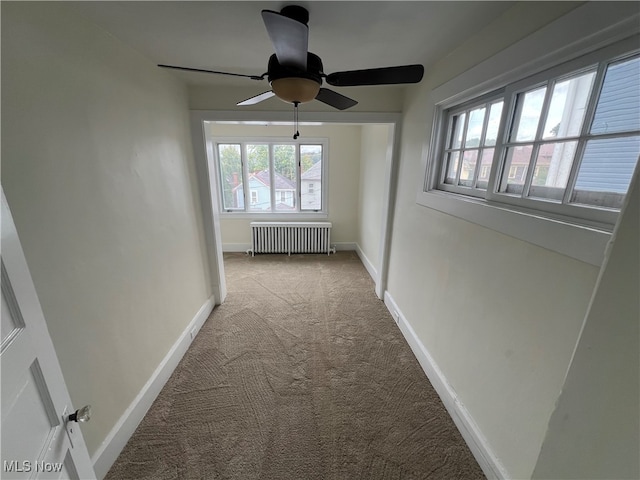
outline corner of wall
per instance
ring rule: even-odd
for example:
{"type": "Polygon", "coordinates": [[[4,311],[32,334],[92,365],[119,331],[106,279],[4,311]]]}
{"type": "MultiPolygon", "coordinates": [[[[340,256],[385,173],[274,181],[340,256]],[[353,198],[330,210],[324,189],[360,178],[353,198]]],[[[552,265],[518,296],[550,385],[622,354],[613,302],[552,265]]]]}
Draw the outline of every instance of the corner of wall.
{"type": "Polygon", "coordinates": [[[91,458],[96,476],[100,480],[104,478],[112,466],[168,380],[182,358],[185,354],[193,340],[213,310],[214,306],[214,298],[212,295],[201,307],[171,348],[159,365],[100,445],[91,458]]]}
{"type": "Polygon", "coordinates": [[[508,472],[483,434],[470,413],[465,407],[426,347],[420,340],[417,335],[389,292],[385,290],[384,297],[384,304],[394,319],[426,375],[439,396],[448,412],[479,465],[488,479],[506,479],[513,478],[508,472]]]}

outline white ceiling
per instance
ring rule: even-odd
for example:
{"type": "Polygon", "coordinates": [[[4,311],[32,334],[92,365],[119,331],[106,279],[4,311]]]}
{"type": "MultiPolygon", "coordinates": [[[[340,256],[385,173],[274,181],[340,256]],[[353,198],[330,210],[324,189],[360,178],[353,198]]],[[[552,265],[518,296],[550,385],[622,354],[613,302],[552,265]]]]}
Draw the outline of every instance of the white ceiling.
{"type": "MultiPolygon", "coordinates": [[[[66,3],[70,7],[141,53],[153,62],[158,63],[259,75],[266,72],[268,59],[273,51],[260,14],[261,9],[280,10],[282,6],[294,3],[309,9],[309,50],[322,58],[325,73],[347,70],[422,63],[426,69],[515,3],[504,1],[301,1],[297,2],[249,1],[82,1],[66,3]]],[[[228,76],[171,71],[174,75],[193,85],[245,85],[252,80],[228,76]]]]}

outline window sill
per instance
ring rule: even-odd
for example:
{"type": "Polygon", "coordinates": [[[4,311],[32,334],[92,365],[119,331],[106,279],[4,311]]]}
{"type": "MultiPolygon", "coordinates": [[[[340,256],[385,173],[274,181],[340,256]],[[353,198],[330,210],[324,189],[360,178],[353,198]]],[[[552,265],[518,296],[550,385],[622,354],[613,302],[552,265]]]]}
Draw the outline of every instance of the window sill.
{"type": "Polygon", "coordinates": [[[530,212],[489,202],[485,200],[434,190],[426,192],[419,192],[416,200],[418,204],[462,219],[561,254],[599,267],[602,263],[605,251],[612,233],[604,229],[572,223],[563,220],[550,218],[530,212]]]}
{"type": "Polygon", "coordinates": [[[326,219],[328,218],[328,213],[324,212],[312,212],[290,213],[255,212],[232,212],[222,211],[220,214],[220,218],[240,218],[253,221],[300,221],[326,219]]]}

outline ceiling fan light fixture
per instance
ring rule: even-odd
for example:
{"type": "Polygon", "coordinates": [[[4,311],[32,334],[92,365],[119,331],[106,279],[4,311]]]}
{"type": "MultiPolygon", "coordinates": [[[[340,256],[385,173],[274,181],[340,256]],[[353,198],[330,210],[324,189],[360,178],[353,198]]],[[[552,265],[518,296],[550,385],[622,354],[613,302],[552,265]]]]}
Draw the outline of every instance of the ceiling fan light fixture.
{"type": "Polygon", "coordinates": [[[421,82],[424,74],[424,66],[417,64],[334,72],[327,75],[324,70],[322,61],[318,55],[308,51],[309,30],[308,26],[309,12],[305,7],[297,5],[287,5],[278,12],[270,10],[261,10],[262,18],[275,52],[269,57],[267,71],[260,75],[253,75],[160,64],[160,67],[182,70],[249,78],[253,80],[262,80],[266,77],[272,89],[237,103],[238,106],[254,105],[273,96],[293,105],[297,114],[299,104],[317,100],[338,110],[344,110],[352,107],[359,102],[327,88],[321,88],[323,82],[336,87],[408,84],[421,82]]]}
{"type": "Polygon", "coordinates": [[[307,78],[291,77],[275,79],[271,83],[272,89],[276,96],[286,102],[293,103],[305,103],[314,100],[318,94],[321,85],[317,82],[307,78]]]}

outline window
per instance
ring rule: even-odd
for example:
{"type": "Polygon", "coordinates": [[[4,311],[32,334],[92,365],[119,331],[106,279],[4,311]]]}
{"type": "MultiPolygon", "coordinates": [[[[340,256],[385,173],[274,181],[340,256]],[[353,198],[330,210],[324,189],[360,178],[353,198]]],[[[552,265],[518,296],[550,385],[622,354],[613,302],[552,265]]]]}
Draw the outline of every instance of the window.
{"type": "Polygon", "coordinates": [[[613,225],[617,214],[622,205],[640,154],[640,56],[637,51],[621,52],[622,47],[611,47],[508,85],[484,96],[442,109],[435,119],[441,136],[432,157],[437,165],[432,183],[426,187],[486,200],[515,208],[522,208],[590,224],[613,225]]]}
{"type": "Polygon", "coordinates": [[[470,191],[481,191],[487,188],[491,163],[494,155],[503,104],[503,99],[498,97],[479,103],[475,102],[470,106],[453,109],[448,114],[447,138],[443,157],[447,167],[443,172],[443,183],[458,186],[469,187],[470,191]]]}
{"type": "Polygon", "coordinates": [[[277,139],[231,140],[221,139],[215,142],[215,148],[221,199],[222,212],[294,214],[320,212],[324,212],[323,196],[326,162],[324,157],[326,150],[326,141],[305,139],[305,143],[277,139]]]}

